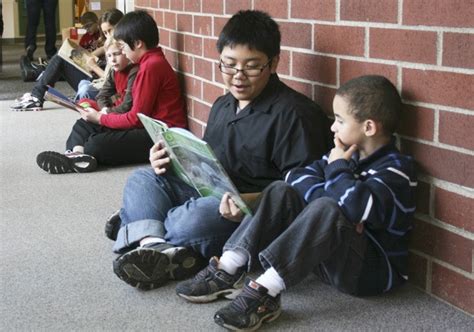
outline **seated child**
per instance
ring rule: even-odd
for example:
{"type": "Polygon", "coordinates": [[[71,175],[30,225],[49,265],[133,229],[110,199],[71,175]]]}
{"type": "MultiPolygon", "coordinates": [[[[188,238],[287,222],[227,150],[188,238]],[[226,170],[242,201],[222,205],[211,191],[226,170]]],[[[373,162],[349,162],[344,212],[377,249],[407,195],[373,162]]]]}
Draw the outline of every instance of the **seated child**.
{"type": "MultiPolygon", "coordinates": [[[[92,80],[89,76],[84,73],[58,55],[54,55],[51,59],[30,93],[26,93],[21,97],[16,99],[13,105],[9,108],[14,111],[39,111],[43,109],[44,96],[48,85],[52,86],[63,77],[74,90],[78,90],[78,85],[81,80],[92,80]]],[[[87,32],[81,39],[79,44],[88,48],[97,47],[92,54],[98,57],[102,56],[104,52],[96,38],[93,43],[93,38],[97,37],[99,26],[97,17],[94,13],[88,12],[81,16],[81,21],[83,25],[87,27],[87,32]]],[[[100,26],[101,31],[107,36],[110,32],[110,26],[116,24],[124,14],[118,10],[114,9],[101,15],[100,26]]],[[[91,61],[87,63],[96,77],[102,77],[105,73],[102,66],[98,63],[96,58],[91,58],[91,61]]]]}
{"type": "MultiPolygon", "coordinates": [[[[97,97],[97,102],[93,100],[83,99],[78,104],[85,102],[89,105],[88,111],[93,112],[101,112],[105,114],[112,113],[123,113],[128,112],[131,108],[133,103],[132,98],[132,87],[139,67],[131,63],[122,52],[120,44],[111,37],[105,42],[106,56],[108,63],[112,70],[106,78],[104,84],[97,97]]],[[[67,151],[63,154],[51,151],[47,151],[40,153],[37,157],[37,163],[44,170],[50,173],[55,174],[70,172],[89,172],[95,170],[97,166],[97,161],[94,155],[84,154],[85,145],[89,148],[94,145],[94,141],[99,139],[111,130],[89,122],[83,119],[77,120],[66,143],[67,151]]]]}
{"type": "MultiPolygon", "coordinates": [[[[303,168],[295,168],[286,175],[285,181],[275,182],[265,189],[255,214],[245,218],[225,244],[221,258],[212,258],[208,266],[192,279],[178,284],[176,290],[178,295],[192,302],[209,302],[221,297],[233,299],[231,303],[217,311],[214,317],[215,323],[230,329],[256,330],[263,322],[269,322],[277,318],[281,313],[280,293],[304,279],[309,273],[314,272],[340,291],[357,296],[364,296],[384,293],[403,283],[407,278],[407,235],[412,227],[411,218],[415,210],[414,193],[417,184],[413,159],[400,153],[395,145],[394,132],[400,117],[401,99],[396,89],[386,78],[379,76],[363,76],[351,80],[339,87],[333,102],[335,120],[331,128],[334,133],[335,147],[324,157],[303,168]],[[266,271],[255,280],[244,279],[245,273],[257,259],[266,271]]],[[[223,215],[229,214],[236,204],[227,196],[221,201],[220,210],[223,215]]]]}
{"type": "Polygon", "coordinates": [[[84,132],[79,140],[73,131],[67,142],[67,150],[73,150],[76,145],[82,146],[84,150],[76,149],[77,154],[67,156],[56,153],[48,152],[40,153],[37,158],[37,162],[40,167],[49,172],[55,174],[74,171],[79,172],[87,172],[95,170],[97,163],[103,165],[120,165],[146,162],[149,158],[149,151],[153,143],[137,116],[139,112],[162,121],[169,126],[186,127],[187,121],[185,110],[176,75],[164,56],[161,48],[157,46],[159,39],[158,29],[154,20],[149,14],[143,11],[135,11],[126,14],[120,21],[114,29],[114,38],[119,42],[121,51],[131,62],[140,65],[131,90],[133,103],[131,109],[126,113],[110,112],[81,112],[82,120],[77,123],[84,132]],[[87,137],[86,141],[82,140],[87,137]]]}
{"type": "MultiPolygon", "coordinates": [[[[104,75],[98,75],[99,77],[91,81],[90,79],[84,79],[80,81],[77,87],[77,92],[75,98],[75,102],[83,98],[95,99],[103,85],[106,77],[111,69],[109,65],[107,65],[104,70],[104,75]]],[[[123,16],[123,14],[120,10],[116,9],[111,9],[103,14],[100,18],[101,25],[100,23],[102,33],[101,40],[104,38],[108,38],[112,36],[114,27],[123,16]]],[[[105,52],[104,47],[102,47],[97,49],[94,53],[94,55],[100,58],[105,52]]],[[[87,64],[92,68],[98,65],[94,59],[90,59],[87,64]]]]}

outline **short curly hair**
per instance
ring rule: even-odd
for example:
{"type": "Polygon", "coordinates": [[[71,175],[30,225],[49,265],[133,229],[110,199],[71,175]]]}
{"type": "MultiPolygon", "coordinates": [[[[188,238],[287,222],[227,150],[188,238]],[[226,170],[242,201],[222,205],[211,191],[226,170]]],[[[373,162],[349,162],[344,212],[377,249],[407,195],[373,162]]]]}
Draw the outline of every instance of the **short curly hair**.
{"type": "Polygon", "coordinates": [[[371,119],[382,124],[383,130],[387,133],[394,133],[398,126],[400,120],[402,105],[401,98],[396,88],[387,78],[377,75],[367,75],[352,79],[345,83],[337,90],[336,94],[346,100],[349,104],[351,114],[360,122],[371,119]]]}

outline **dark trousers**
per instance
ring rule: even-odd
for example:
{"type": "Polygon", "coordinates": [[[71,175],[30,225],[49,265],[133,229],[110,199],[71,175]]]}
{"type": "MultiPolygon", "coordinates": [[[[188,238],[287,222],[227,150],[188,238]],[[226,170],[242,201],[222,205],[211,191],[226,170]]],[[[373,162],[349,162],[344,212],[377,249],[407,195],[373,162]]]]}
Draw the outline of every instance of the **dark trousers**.
{"type": "Polygon", "coordinates": [[[53,86],[62,77],[66,80],[71,87],[76,91],[81,80],[91,80],[91,78],[82,72],[59,56],[55,55],[49,62],[39,81],[36,84],[32,90],[32,94],[43,102],[44,94],[47,90],[47,85],[53,86]]]}
{"type": "Polygon", "coordinates": [[[343,292],[360,296],[378,294],[386,291],[389,280],[389,269],[384,255],[376,249],[366,234],[356,232],[355,226],[344,217],[336,201],[330,198],[321,198],[306,204],[297,192],[289,185],[281,180],[272,184],[264,190],[256,212],[253,217],[246,217],[226,243],[224,251],[238,248],[247,252],[250,258],[249,266],[258,258],[264,269],[273,267],[283,279],[287,288],[297,284],[311,272],[316,272],[321,278],[343,292]]]}
{"type": "Polygon", "coordinates": [[[153,144],[145,129],[116,130],[90,123],[80,118],[74,125],[66,144],[66,150],[72,150],[74,146],[84,146],[84,153],[94,156],[97,160],[99,164],[112,166],[147,162],[149,157],[149,151],[153,144]]]}
{"type": "Polygon", "coordinates": [[[36,42],[37,30],[40,19],[41,11],[43,11],[43,15],[45,27],[45,34],[46,38],[45,51],[48,58],[52,57],[57,51],[55,44],[56,44],[56,11],[58,0],[26,0],[27,20],[27,28],[25,38],[25,50],[29,45],[35,51],[37,47],[36,42]]]}

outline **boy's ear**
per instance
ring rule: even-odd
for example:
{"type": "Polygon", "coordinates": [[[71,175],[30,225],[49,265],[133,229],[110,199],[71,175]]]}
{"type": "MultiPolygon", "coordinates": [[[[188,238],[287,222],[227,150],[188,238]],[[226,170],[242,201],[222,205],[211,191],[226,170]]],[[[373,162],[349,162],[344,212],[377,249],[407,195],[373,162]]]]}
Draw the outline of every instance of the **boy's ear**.
{"type": "Polygon", "coordinates": [[[145,45],[143,41],[139,40],[135,41],[134,42],[134,49],[142,49],[144,46],[145,45]]]}
{"type": "Polygon", "coordinates": [[[371,137],[375,136],[375,135],[381,131],[380,123],[370,119],[364,121],[364,132],[366,136],[371,137]]]}
{"type": "Polygon", "coordinates": [[[273,57],[271,64],[270,70],[272,74],[276,73],[277,68],[279,61],[280,58],[279,55],[275,55],[277,56],[273,57]]]}

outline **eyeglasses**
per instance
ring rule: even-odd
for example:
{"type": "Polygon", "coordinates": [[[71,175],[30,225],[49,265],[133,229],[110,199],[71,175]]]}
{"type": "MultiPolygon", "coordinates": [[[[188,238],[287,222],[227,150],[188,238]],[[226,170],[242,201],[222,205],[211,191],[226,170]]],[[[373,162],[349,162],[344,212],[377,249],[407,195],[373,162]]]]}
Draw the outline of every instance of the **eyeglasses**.
{"type": "Polygon", "coordinates": [[[230,75],[235,75],[239,72],[241,72],[247,77],[255,77],[260,76],[264,69],[269,66],[273,58],[271,58],[267,63],[259,67],[254,68],[238,69],[234,67],[224,64],[222,60],[220,60],[220,62],[218,66],[220,71],[225,74],[230,75]]]}

